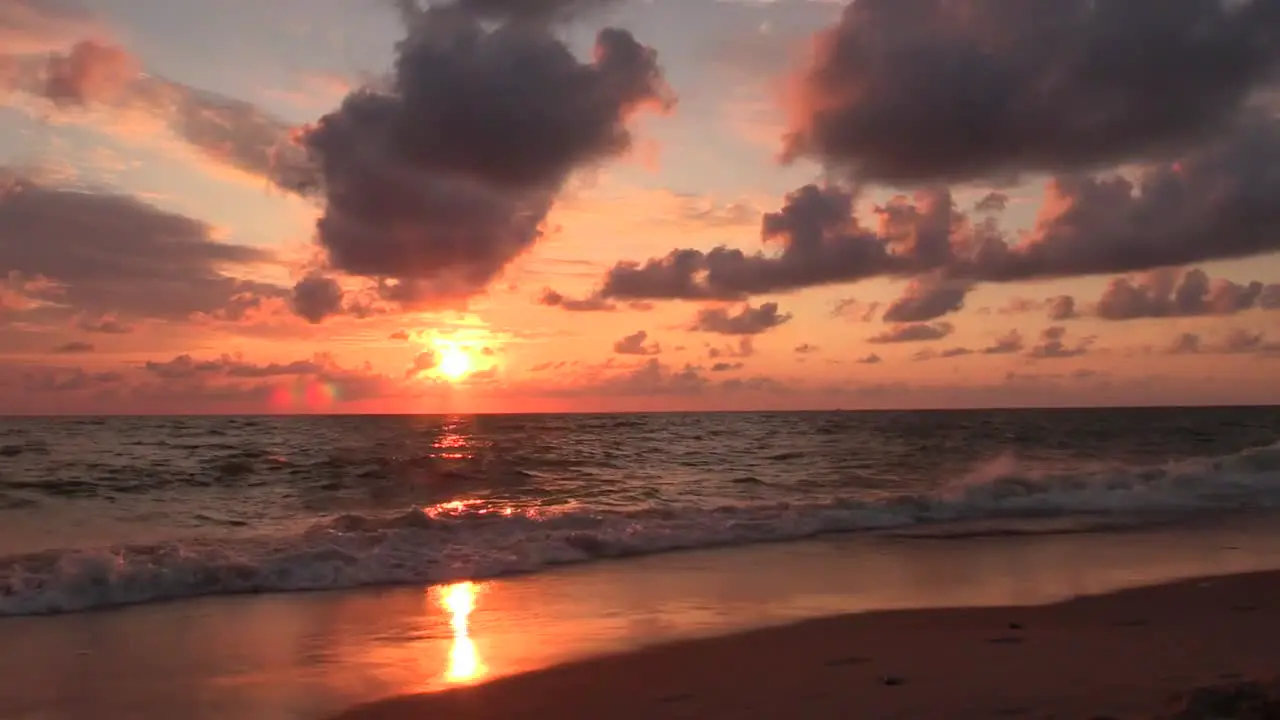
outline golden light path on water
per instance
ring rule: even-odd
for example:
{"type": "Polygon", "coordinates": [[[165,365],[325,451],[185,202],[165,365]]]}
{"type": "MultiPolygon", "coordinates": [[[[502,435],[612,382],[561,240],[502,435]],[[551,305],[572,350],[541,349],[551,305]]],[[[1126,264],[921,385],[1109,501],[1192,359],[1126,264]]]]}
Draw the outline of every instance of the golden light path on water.
{"type": "Polygon", "coordinates": [[[468,581],[452,584],[441,588],[439,592],[440,606],[450,614],[450,622],[453,634],[453,638],[444,679],[452,683],[463,683],[476,680],[484,674],[487,669],[480,658],[475,644],[469,635],[469,619],[476,605],[479,588],[475,583],[468,581]]]}

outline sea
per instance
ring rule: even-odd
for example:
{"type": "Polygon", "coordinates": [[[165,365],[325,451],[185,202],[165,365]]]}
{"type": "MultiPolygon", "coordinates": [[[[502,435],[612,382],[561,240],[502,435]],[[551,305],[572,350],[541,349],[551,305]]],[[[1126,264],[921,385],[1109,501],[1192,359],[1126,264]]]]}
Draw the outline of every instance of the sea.
{"type": "Polygon", "coordinates": [[[1280,509],[1280,407],[1137,409],[571,415],[0,418],[0,616],[70,613],[203,596],[439,583],[541,572],[567,564],[611,561],[690,549],[797,541],[832,534],[878,533],[938,539],[1104,532],[1280,509]]]}

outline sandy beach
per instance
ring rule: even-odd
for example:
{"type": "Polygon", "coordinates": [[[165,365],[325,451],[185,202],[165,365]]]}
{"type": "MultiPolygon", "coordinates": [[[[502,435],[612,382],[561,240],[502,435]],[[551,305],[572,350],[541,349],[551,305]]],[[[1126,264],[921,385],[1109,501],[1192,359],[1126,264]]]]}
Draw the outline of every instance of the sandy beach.
{"type": "Polygon", "coordinates": [[[1280,675],[1280,573],[1271,572],[1195,580],[1036,607],[918,610],[852,615],[710,639],[695,640],[571,664],[462,689],[385,701],[340,714],[335,720],[406,720],[410,718],[867,718],[1149,718],[1176,708],[1178,694],[1199,686],[1280,675]]]}

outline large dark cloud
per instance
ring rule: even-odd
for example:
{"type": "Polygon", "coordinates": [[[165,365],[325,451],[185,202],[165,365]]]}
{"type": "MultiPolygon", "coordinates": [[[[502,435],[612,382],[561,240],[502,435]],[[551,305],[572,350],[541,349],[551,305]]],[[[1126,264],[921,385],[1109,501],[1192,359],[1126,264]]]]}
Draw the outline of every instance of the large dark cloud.
{"type": "Polygon", "coordinates": [[[853,214],[854,193],[837,186],[807,186],[788,195],[782,209],[764,216],[761,237],[781,250],[752,252],[720,246],[709,251],[682,249],[644,263],[620,262],[608,272],[600,289],[603,296],[636,299],[734,299],[878,277],[913,277],[940,272],[952,282],[1009,282],[1145,271],[1207,261],[1248,257],[1280,250],[1280,175],[1273,171],[1280,162],[1280,120],[1253,115],[1241,120],[1226,133],[1172,162],[1151,165],[1132,179],[1122,175],[1056,177],[1049,185],[1047,200],[1034,228],[1019,236],[1003,231],[992,216],[976,221],[958,210],[950,191],[938,187],[919,192],[914,199],[899,198],[877,209],[878,221],[874,229],[853,214]]]}
{"type": "Polygon", "coordinates": [[[199,220],[165,211],[130,196],[45,187],[27,180],[16,180],[6,188],[0,187],[0,275],[27,279],[26,294],[44,305],[97,317],[184,319],[196,314],[225,316],[232,319],[269,297],[284,297],[286,291],[278,286],[241,279],[231,272],[238,267],[272,260],[269,252],[213,239],[211,228],[199,220]]]}
{"type": "Polygon", "coordinates": [[[1280,0],[1027,0],[858,0],[847,5],[838,23],[818,36],[814,60],[797,83],[792,131],[786,139],[785,157],[809,156],[865,179],[908,182],[967,179],[1021,170],[1062,171],[1156,156],[1209,136],[1229,124],[1255,91],[1273,81],[1280,53],[1280,0]]]}
{"type": "Polygon", "coordinates": [[[410,2],[401,2],[409,34],[398,46],[394,72],[386,89],[361,88],[300,136],[312,164],[293,168],[278,181],[287,188],[323,198],[326,210],[316,229],[334,269],[392,281],[397,299],[422,301],[470,295],[485,287],[508,263],[534,243],[555,196],[573,171],[617,157],[632,145],[627,119],[643,106],[671,102],[654,53],[625,30],[609,28],[598,33],[593,60],[581,62],[535,10],[570,10],[595,3],[541,2],[529,7],[507,2],[460,2],[418,9],[410,2]]]}
{"type": "Polygon", "coordinates": [[[781,312],[777,303],[765,303],[757,307],[745,306],[734,312],[725,308],[707,308],[699,311],[689,328],[693,331],[730,335],[743,335],[747,336],[762,334],[791,320],[793,315],[781,312]]]}

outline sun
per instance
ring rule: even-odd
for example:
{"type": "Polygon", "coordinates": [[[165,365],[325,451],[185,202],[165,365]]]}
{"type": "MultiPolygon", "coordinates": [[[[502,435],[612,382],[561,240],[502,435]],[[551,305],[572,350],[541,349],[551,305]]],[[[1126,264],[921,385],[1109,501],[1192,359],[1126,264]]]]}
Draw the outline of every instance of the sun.
{"type": "Polygon", "coordinates": [[[441,375],[451,381],[458,381],[471,371],[471,362],[467,353],[455,347],[446,347],[441,349],[437,368],[441,375]]]}

